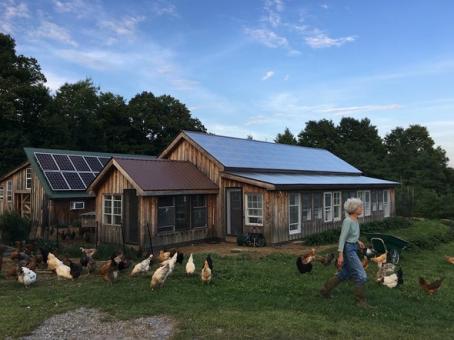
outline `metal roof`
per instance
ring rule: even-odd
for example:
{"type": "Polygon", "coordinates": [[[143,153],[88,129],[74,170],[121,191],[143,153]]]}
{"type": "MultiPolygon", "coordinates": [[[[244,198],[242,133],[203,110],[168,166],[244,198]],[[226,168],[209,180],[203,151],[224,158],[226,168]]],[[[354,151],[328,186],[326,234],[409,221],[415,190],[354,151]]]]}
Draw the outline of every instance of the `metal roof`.
{"type": "Polygon", "coordinates": [[[329,187],[342,187],[346,186],[353,187],[385,187],[398,186],[398,182],[357,175],[319,175],[297,174],[269,173],[230,172],[228,174],[274,185],[277,188],[306,188],[329,187]]]}
{"type": "Polygon", "coordinates": [[[156,160],[147,160],[133,159],[114,157],[113,159],[144,192],[170,192],[181,191],[204,192],[208,191],[213,192],[218,192],[218,186],[207,177],[191,163],[184,161],[156,160]]]}
{"type": "Polygon", "coordinates": [[[41,184],[43,187],[45,192],[50,198],[54,199],[77,198],[84,198],[89,197],[89,193],[86,191],[53,191],[50,187],[41,168],[37,162],[35,157],[35,153],[46,153],[68,155],[94,156],[105,157],[121,156],[125,157],[145,159],[154,159],[157,157],[145,155],[124,154],[86,151],[65,150],[59,149],[35,148],[30,148],[26,147],[24,151],[33,170],[39,179],[41,184]]]}
{"type": "Polygon", "coordinates": [[[221,136],[189,131],[183,131],[186,135],[222,164],[227,169],[258,169],[269,170],[313,172],[346,173],[360,174],[362,172],[346,162],[328,151],[323,149],[297,146],[237,138],[221,136]]]}

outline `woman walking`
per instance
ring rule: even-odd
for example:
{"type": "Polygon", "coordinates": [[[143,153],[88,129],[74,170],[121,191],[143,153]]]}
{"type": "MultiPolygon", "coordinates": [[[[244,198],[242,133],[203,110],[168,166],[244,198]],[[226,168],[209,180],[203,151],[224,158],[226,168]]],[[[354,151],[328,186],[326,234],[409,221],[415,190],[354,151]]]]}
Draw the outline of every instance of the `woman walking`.
{"type": "Polygon", "coordinates": [[[335,276],[329,279],[319,293],[326,298],[331,298],[331,291],[340,283],[351,278],[355,283],[354,292],[357,306],[365,308],[369,307],[365,297],[364,286],[367,280],[367,275],[357,254],[358,246],[364,249],[364,244],[359,240],[360,230],[358,218],[363,212],[363,204],[361,200],[356,198],[350,198],[345,202],[344,207],[346,215],[342,225],[341,233],[339,238],[338,251],[339,252],[337,266],[342,269],[337,272],[335,276]]]}

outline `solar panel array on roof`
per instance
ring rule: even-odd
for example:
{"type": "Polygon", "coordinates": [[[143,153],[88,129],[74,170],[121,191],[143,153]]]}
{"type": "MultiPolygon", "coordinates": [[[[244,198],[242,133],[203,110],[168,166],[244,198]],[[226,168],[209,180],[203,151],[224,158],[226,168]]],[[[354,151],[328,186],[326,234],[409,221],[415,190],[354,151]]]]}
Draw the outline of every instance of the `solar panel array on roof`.
{"type": "Polygon", "coordinates": [[[50,187],[54,191],[85,191],[89,184],[93,181],[96,176],[103,168],[111,158],[104,157],[77,155],[73,154],[69,155],[58,153],[51,153],[35,152],[34,155],[37,161],[38,166],[43,170],[44,175],[50,187]]]}
{"type": "Polygon", "coordinates": [[[236,138],[213,135],[195,132],[185,131],[187,135],[227,168],[238,168],[299,171],[350,173],[360,174],[362,172],[328,151],[323,149],[312,148],[265,142],[236,138]]]}

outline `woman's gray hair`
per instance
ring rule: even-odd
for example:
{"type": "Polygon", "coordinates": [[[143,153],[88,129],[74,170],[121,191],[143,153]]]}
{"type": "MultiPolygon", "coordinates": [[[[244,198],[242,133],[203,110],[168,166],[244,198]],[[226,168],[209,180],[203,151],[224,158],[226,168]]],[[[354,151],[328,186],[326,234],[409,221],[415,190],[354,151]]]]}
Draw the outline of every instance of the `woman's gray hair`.
{"type": "Polygon", "coordinates": [[[344,209],[346,214],[351,214],[355,212],[360,206],[363,206],[363,202],[358,198],[349,198],[344,204],[344,209]]]}

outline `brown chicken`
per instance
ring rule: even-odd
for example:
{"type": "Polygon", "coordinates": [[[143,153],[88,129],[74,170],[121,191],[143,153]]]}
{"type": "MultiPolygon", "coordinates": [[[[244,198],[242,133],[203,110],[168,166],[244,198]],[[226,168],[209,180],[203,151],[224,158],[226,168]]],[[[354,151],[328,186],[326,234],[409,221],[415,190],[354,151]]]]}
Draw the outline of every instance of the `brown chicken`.
{"type": "Polygon", "coordinates": [[[301,258],[302,259],[301,261],[306,264],[311,263],[315,258],[316,252],[315,248],[312,248],[311,251],[308,252],[302,255],[301,258]]]}
{"type": "Polygon", "coordinates": [[[447,261],[448,262],[451,264],[454,264],[454,256],[445,256],[445,258],[447,261]]]}
{"type": "Polygon", "coordinates": [[[168,260],[171,256],[171,252],[165,252],[162,250],[160,250],[159,257],[159,261],[162,262],[168,260]]]}
{"type": "Polygon", "coordinates": [[[24,266],[26,267],[32,271],[34,271],[35,272],[37,267],[38,261],[37,257],[36,256],[32,256],[28,261],[26,265],[24,266]]]}
{"type": "Polygon", "coordinates": [[[387,259],[387,253],[385,253],[381,255],[376,257],[371,258],[372,261],[378,264],[382,264],[386,263],[387,259]]]}
{"type": "Polygon", "coordinates": [[[428,283],[424,278],[420,277],[419,279],[419,283],[422,288],[430,295],[436,293],[441,286],[444,279],[445,278],[441,278],[437,280],[432,282],[433,283],[428,283]]]}
{"type": "Polygon", "coordinates": [[[100,268],[99,272],[103,279],[105,281],[111,284],[114,281],[118,278],[118,264],[121,259],[119,259],[114,255],[113,255],[110,260],[107,261],[102,264],[100,268]]]}

